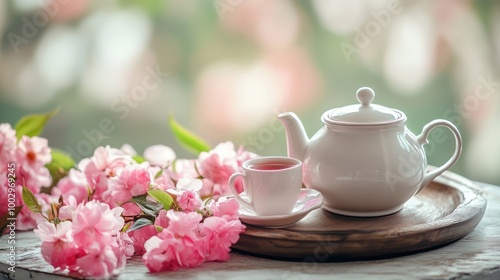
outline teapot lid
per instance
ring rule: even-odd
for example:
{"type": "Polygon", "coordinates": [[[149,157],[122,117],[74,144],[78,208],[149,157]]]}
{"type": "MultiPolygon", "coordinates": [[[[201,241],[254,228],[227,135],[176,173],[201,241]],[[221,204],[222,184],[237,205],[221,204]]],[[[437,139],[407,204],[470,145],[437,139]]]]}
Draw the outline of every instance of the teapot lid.
{"type": "Polygon", "coordinates": [[[355,104],[329,110],[323,114],[322,119],[325,124],[346,125],[382,125],[398,123],[406,120],[405,114],[401,111],[371,103],[374,99],[375,95],[374,91],[370,88],[366,87],[362,87],[356,92],[356,96],[361,105],[355,104]]]}

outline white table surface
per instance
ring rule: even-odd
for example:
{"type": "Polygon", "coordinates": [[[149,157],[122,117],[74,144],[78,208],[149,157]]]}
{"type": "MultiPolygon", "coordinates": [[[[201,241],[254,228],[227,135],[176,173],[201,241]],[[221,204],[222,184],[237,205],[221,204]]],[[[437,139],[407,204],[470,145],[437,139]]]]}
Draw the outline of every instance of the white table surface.
{"type": "MultiPolygon", "coordinates": [[[[478,183],[484,191],[488,203],[484,217],[474,231],[460,240],[442,248],[407,256],[379,260],[335,263],[290,262],[265,259],[238,253],[231,253],[231,259],[227,262],[207,262],[197,268],[154,274],[148,273],[147,268],[141,263],[140,256],[128,261],[126,269],[116,278],[125,280],[142,279],[284,279],[463,279],[481,279],[496,280],[500,279],[500,187],[486,184],[478,183]]],[[[55,274],[53,268],[42,259],[40,252],[40,240],[31,232],[17,232],[16,237],[17,252],[16,271],[15,275],[7,275],[8,259],[7,236],[0,237],[0,279],[68,279],[67,275],[55,274]]]]}

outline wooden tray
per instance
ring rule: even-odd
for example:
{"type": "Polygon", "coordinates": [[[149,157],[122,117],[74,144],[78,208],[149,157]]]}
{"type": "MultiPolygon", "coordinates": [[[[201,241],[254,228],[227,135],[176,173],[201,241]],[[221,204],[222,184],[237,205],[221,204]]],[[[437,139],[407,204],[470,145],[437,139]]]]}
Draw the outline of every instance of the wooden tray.
{"type": "Polygon", "coordinates": [[[463,237],[472,231],[482,218],[486,207],[486,201],[481,192],[472,182],[465,178],[450,172],[445,172],[421,192],[410,200],[400,212],[388,216],[373,218],[362,218],[348,217],[334,214],[322,209],[315,210],[296,224],[286,228],[278,229],[271,229],[248,225],[247,229],[232,248],[261,256],[291,260],[338,261],[368,259],[387,257],[413,253],[434,248],[448,244],[463,237]]]}

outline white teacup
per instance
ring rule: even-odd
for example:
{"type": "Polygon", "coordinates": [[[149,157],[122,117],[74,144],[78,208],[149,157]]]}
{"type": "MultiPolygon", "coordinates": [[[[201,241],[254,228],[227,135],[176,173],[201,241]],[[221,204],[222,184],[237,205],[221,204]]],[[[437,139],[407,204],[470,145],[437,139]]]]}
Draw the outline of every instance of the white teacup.
{"type": "Polygon", "coordinates": [[[291,213],[296,203],[302,184],[302,162],[296,159],[287,157],[270,156],[252,159],[245,161],[242,166],[244,173],[234,173],[229,179],[229,185],[235,197],[241,205],[255,212],[256,214],[264,216],[275,215],[283,215],[291,213]],[[249,201],[244,200],[237,192],[234,185],[235,181],[238,177],[242,177],[243,181],[244,189],[249,201]]]}

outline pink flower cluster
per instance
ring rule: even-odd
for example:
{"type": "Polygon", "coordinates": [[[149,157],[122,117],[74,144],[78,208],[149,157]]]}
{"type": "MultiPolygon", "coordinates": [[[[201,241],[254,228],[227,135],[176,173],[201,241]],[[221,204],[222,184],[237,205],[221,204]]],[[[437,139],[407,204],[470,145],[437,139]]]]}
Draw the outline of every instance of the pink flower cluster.
{"type": "MultiPolygon", "coordinates": [[[[228,183],[229,177],[235,172],[240,171],[243,162],[256,156],[255,154],[246,151],[241,147],[236,151],[232,142],[226,142],[218,145],[212,150],[208,152],[202,152],[199,157],[198,161],[199,166],[199,170],[202,176],[207,179],[204,183],[204,188],[201,192],[204,194],[211,194],[217,197],[224,195],[230,194],[230,189],[228,183]]],[[[239,192],[243,192],[243,186],[240,181],[236,180],[236,187],[239,192]]]]}
{"type": "Polygon", "coordinates": [[[180,268],[189,268],[198,266],[205,261],[225,261],[229,259],[230,246],[238,240],[240,234],[245,228],[237,218],[239,205],[234,199],[219,202],[213,202],[210,206],[215,215],[205,218],[202,223],[203,215],[197,212],[179,212],[172,210],[166,211],[162,211],[160,219],[158,223],[163,225],[162,229],[160,233],[150,238],[144,243],[145,253],[142,260],[151,272],[156,272],[168,270],[176,270],[180,268]]]}
{"type": "MultiPolygon", "coordinates": [[[[19,206],[24,204],[21,195],[22,186],[26,187],[32,192],[36,194],[38,198],[43,200],[43,196],[39,195],[41,188],[51,186],[52,180],[49,170],[44,166],[52,161],[51,150],[48,146],[48,141],[40,137],[32,137],[22,136],[17,142],[16,131],[8,124],[0,124],[0,202],[0,216],[3,216],[8,210],[7,198],[8,184],[8,166],[15,166],[10,170],[14,171],[15,177],[16,200],[15,205],[19,206]]],[[[16,229],[25,230],[34,228],[41,217],[32,214],[27,207],[23,207],[17,217],[16,229]]]]}
{"type": "MultiPolygon", "coordinates": [[[[225,197],[231,193],[227,182],[230,174],[241,170],[242,161],[257,156],[241,149],[236,150],[231,142],[222,143],[210,151],[201,153],[197,159],[177,159],[174,151],[169,147],[158,145],[147,148],[144,153],[144,162],[138,163],[135,151],[129,145],[117,150],[108,146],[96,148],[93,156],[82,160],[51,188],[52,179],[46,165],[51,162],[51,151],[45,138],[23,136],[18,142],[15,132],[9,124],[1,124],[0,129],[0,182],[3,186],[0,192],[0,199],[6,201],[8,163],[16,163],[16,178],[17,205],[24,204],[21,194],[23,185],[33,193],[42,207],[42,214],[31,213],[25,205],[18,217],[18,224],[21,229],[31,229],[38,225],[34,232],[42,239],[41,251],[44,259],[57,269],[70,271],[86,277],[109,278],[119,273],[125,267],[127,258],[135,254],[141,256],[145,265],[153,272],[195,267],[206,261],[224,261],[229,259],[230,248],[238,239],[245,226],[240,222],[238,212],[239,205],[234,199],[225,197]],[[42,187],[49,187],[50,193],[41,193],[42,187]]],[[[0,215],[7,213],[7,206],[1,203],[0,215]]]]}
{"type": "MultiPolygon", "coordinates": [[[[71,272],[78,273],[82,276],[108,278],[119,273],[125,267],[127,258],[133,255],[133,248],[132,241],[126,233],[120,232],[124,225],[124,220],[120,215],[123,210],[120,206],[111,209],[107,204],[93,200],[86,203],[79,204],[72,212],[72,216],[66,220],[56,224],[46,221],[40,222],[34,232],[42,239],[41,252],[44,259],[57,269],[63,270],[67,269],[71,272]]],[[[61,211],[74,206],[70,205],[61,207],[61,211]]]]}

